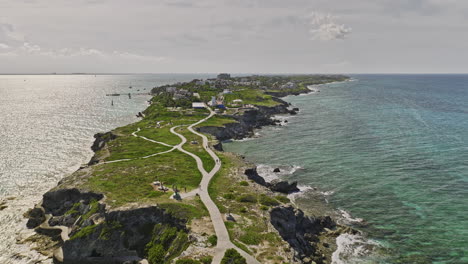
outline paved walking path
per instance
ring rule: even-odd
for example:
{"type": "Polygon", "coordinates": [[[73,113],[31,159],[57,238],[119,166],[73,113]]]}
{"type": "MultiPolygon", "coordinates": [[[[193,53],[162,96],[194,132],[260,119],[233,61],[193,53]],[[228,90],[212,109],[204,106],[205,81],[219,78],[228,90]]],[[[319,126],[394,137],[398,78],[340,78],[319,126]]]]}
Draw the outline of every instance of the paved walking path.
{"type": "MultiPolygon", "coordinates": [[[[259,264],[258,261],[246,252],[236,246],[230,241],[229,235],[220,211],[209,195],[208,191],[208,187],[211,180],[221,167],[221,162],[216,154],[208,147],[208,140],[206,136],[195,131],[192,127],[199,125],[215,115],[214,111],[207,107],[210,112],[209,116],[189,126],[188,130],[204,139],[202,145],[204,148],[215,161],[215,166],[209,173],[204,169],[202,160],[196,155],[183,149],[181,144],[177,145],[178,150],[192,156],[196,161],[198,169],[202,174],[203,176],[198,193],[202,201],[208,210],[214,227],[217,238],[217,245],[215,249],[215,254],[212,263],[217,264],[221,263],[224,253],[227,249],[234,248],[246,259],[248,264],[259,264]]],[[[180,137],[184,143],[187,141],[185,137],[174,130],[174,128],[171,128],[170,132],[180,137]]]]}
{"type": "MultiPolygon", "coordinates": [[[[202,146],[209,154],[215,162],[214,168],[208,173],[203,166],[203,162],[200,157],[182,148],[182,146],[188,141],[185,137],[174,130],[181,126],[175,126],[170,129],[171,133],[178,136],[181,140],[179,144],[174,146],[147,138],[136,134],[140,129],[132,133],[132,135],[154,143],[163,145],[171,148],[170,150],[149,155],[141,158],[147,158],[173,151],[176,149],[194,158],[197,164],[197,168],[202,174],[202,180],[199,188],[187,193],[181,195],[182,198],[193,196],[198,193],[201,199],[208,211],[214,227],[217,238],[217,244],[215,248],[215,253],[212,264],[220,264],[226,250],[232,248],[236,249],[247,261],[248,264],[260,264],[257,260],[246,252],[236,246],[230,241],[229,234],[226,227],[221,213],[218,208],[209,195],[208,191],[208,187],[211,180],[221,167],[221,161],[212,149],[208,145],[208,138],[192,128],[204,122],[216,114],[208,107],[206,107],[210,112],[209,116],[189,126],[188,125],[188,130],[192,133],[202,138],[203,141],[202,146]]],[[[42,225],[43,228],[54,229],[61,229],[62,240],[64,241],[68,240],[68,228],[63,226],[50,227],[47,219],[42,225]]],[[[131,159],[120,159],[122,160],[117,160],[99,163],[96,165],[133,160],[131,159]]],[[[59,252],[56,252],[56,258],[63,260],[63,254],[60,247],[59,252]]]]}

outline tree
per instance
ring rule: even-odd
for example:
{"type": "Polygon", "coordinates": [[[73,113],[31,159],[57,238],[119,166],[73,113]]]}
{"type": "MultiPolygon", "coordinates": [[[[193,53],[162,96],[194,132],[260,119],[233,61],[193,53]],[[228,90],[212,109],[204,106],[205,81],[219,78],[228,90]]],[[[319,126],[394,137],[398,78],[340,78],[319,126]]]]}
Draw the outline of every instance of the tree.
{"type": "Polygon", "coordinates": [[[230,249],[226,250],[225,254],[221,262],[221,264],[245,264],[247,263],[245,258],[240,255],[235,249],[230,249]]]}

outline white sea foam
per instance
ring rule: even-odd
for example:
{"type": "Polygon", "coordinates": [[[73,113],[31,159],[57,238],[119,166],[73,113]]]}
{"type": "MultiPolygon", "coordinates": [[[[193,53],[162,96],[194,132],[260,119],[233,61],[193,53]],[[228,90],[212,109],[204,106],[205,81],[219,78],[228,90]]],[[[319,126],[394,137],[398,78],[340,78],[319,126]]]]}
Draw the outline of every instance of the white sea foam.
{"type": "Polygon", "coordinates": [[[340,209],[338,209],[338,211],[341,215],[343,217],[343,221],[347,224],[360,223],[364,222],[364,219],[360,218],[356,218],[352,217],[352,215],[348,212],[344,210],[340,209]]]}
{"type": "Polygon", "coordinates": [[[358,234],[351,234],[345,233],[339,235],[336,240],[337,247],[336,251],[332,255],[332,264],[347,264],[362,263],[363,261],[362,256],[370,256],[374,250],[379,244],[374,241],[366,239],[362,236],[358,234]]]}

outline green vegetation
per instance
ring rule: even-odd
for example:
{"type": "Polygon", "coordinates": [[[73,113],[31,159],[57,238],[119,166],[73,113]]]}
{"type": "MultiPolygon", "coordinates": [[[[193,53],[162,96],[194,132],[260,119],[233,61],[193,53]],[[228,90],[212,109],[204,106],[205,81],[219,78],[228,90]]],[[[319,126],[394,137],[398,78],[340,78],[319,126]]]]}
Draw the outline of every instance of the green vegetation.
{"type": "Polygon", "coordinates": [[[178,230],[177,228],[168,226],[169,225],[156,224],[153,229],[151,241],[147,244],[145,248],[147,253],[147,258],[150,264],[161,264],[170,263],[172,259],[180,255],[181,252],[186,249],[189,243],[187,234],[182,230],[178,230]]]}
{"type": "Polygon", "coordinates": [[[263,106],[267,106],[269,107],[278,105],[279,103],[275,101],[271,95],[269,95],[265,94],[262,90],[252,89],[247,89],[249,88],[241,90],[235,91],[231,94],[229,94],[225,95],[225,99],[227,102],[231,102],[236,99],[241,99],[243,102],[243,104],[249,104],[263,106]]]}
{"type": "Polygon", "coordinates": [[[108,149],[110,152],[110,156],[106,160],[108,161],[124,159],[134,159],[139,158],[161,152],[169,150],[171,148],[158,144],[153,144],[141,138],[136,137],[129,135],[131,136],[122,136],[118,137],[114,140],[108,143],[108,149]]]}
{"type": "Polygon", "coordinates": [[[242,186],[249,186],[249,183],[246,181],[241,181],[239,184],[242,186]]]}
{"type": "Polygon", "coordinates": [[[276,196],[275,198],[282,203],[287,204],[285,203],[290,203],[290,199],[288,197],[280,195],[276,196]]]}
{"type": "Polygon", "coordinates": [[[192,157],[178,151],[174,151],[165,154],[143,159],[114,163],[105,164],[94,167],[92,176],[88,178],[86,186],[95,191],[103,193],[107,196],[110,204],[119,205],[132,202],[139,202],[150,201],[160,197],[169,197],[170,194],[158,191],[154,191],[151,183],[157,180],[163,182],[165,186],[170,187],[175,184],[180,189],[185,187],[189,190],[198,187],[202,177],[200,172],[196,168],[196,164],[192,157]]]}
{"type": "Polygon", "coordinates": [[[158,205],[176,218],[184,219],[188,221],[194,218],[200,218],[208,215],[207,209],[202,205],[196,206],[188,204],[178,203],[163,203],[158,205]]]}
{"type": "Polygon", "coordinates": [[[74,204],[71,209],[70,208],[67,212],[66,211],[64,215],[72,215],[79,214],[79,213],[78,209],[81,204],[82,203],[78,202],[74,204]]]}
{"type": "Polygon", "coordinates": [[[212,259],[214,259],[210,256],[206,256],[201,258],[200,257],[200,262],[204,264],[210,264],[212,263],[212,259]]]}
{"type": "Polygon", "coordinates": [[[88,212],[81,216],[80,224],[84,222],[86,220],[91,216],[95,214],[99,211],[99,204],[97,200],[93,199],[94,200],[91,200],[89,204],[90,208],[88,212]]]}
{"type": "Polygon", "coordinates": [[[215,235],[210,235],[212,236],[208,237],[208,241],[212,246],[216,246],[217,244],[217,236],[215,235]]]}
{"type": "MultiPolygon", "coordinates": [[[[231,102],[236,99],[241,99],[242,103],[265,107],[277,106],[280,102],[275,96],[283,96],[288,94],[307,91],[307,85],[346,80],[345,76],[305,75],[293,76],[260,76],[238,77],[227,80],[211,80],[207,82],[194,81],[172,85],[179,91],[184,88],[183,94],[171,93],[168,85],[154,88],[150,106],[143,112],[145,116],[139,122],[118,128],[111,132],[118,136],[95,154],[96,159],[103,161],[129,160],[111,163],[101,163],[75,174],[79,180],[78,187],[92,191],[103,193],[106,197],[106,204],[113,208],[135,203],[141,205],[157,205],[175,217],[189,221],[209,215],[199,197],[179,201],[171,199],[172,191],[164,192],[155,190],[151,183],[158,180],[170,188],[174,186],[183,191],[189,191],[198,187],[202,178],[193,158],[177,150],[158,155],[147,157],[154,154],[168,151],[173,148],[142,139],[142,137],[174,146],[181,143],[181,139],[170,132],[171,128],[177,126],[176,131],[186,137],[188,141],[182,148],[199,156],[208,172],[214,168],[215,162],[202,146],[202,138],[189,132],[187,126],[204,118],[210,113],[205,109],[191,109],[192,102],[209,101],[213,96],[224,100],[224,104],[231,109],[219,110],[217,115],[197,126],[206,126],[221,127],[234,122],[246,110],[231,102]],[[201,98],[196,98],[190,92],[197,92],[201,98]],[[132,136],[135,132],[139,137],[132,136]]],[[[231,176],[238,173],[237,168],[246,163],[230,153],[218,153],[223,165],[210,183],[208,192],[222,213],[232,212],[235,216],[237,221],[226,223],[232,242],[247,252],[255,252],[262,263],[282,248],[282,241],[277,234],[269,232],[265,215],[270,207],[290,202],[288,198],[280,195],[274,197],[269,194],[262,194],[248,182],[231,176]]],[[[186,231],[160,224],[155,226],[142,226],[147,233],[151,232],[152,238],[145,249],[149,263],[169,263],[181,253],[189,244],[186,231]]],[[[123,227],[117,222],[103,222],[97,230],[95,225],[87,226],[72,235],[73,239],[99,234],[99,239],[108,240],[112,234],[123,227]]],[[[244,259],[234,250],[228,250],[222,263],[246,263],[244,259]]],[[[99,203],[93,200],[87,213],[81,216],[80,225],[99,211],[99,203]]],[[[211,257],[197,259],[180,259],[175,263],[211,263],[211,257]]],[[[79,214],[80,204],[76,203],[65,214],[70,215],[79,214]]],[[[213,245],[217,245],[217,237],[213,235],[208,237],[208,242],[213,245]]]]}
{"type": "Polygon", "coordinates": [[[108,240],[109,239],[111,234],[116,230],[120,229],[123,227],[120,222],[116,221],[111,221],[109,222],[107,221],[102,224],[101,234],[100,232],[99,239],[106,240],[108,240]]]}
{"type": "Polygon", "coordinates": [[[241,195],[238,199],[239,202],[246,203],[257,203],[257,199],[256,195],[252,194],[243,194],[245,195],[241,195]]]}
{"type": "Polygon", "coordinates": [[[221,262],[221,264],[245,264],[247,263],[245,258],[240,255],[235,249],[230,249],[226,250],[225,254],[221,262]]]}
{"type": "Polygon", "coordinates": [[[71,235],[70,240],[72,240],[80,238],[87,237],[94,232],[94,231],[97,226],[98,225],[90,225],[83,228],[82,228],[76,233],[72,236],[71,235]]]}
{"type": "Polygon", "coordinates": [[[176,261],[176,264],[201,264],[201,262],[197,260],[189,259],[180,259],[176,261]]]}
{"type": "Polygon", "coordinates": [[[260,195],[259,203],[265,206],[275,206],[279,205],[279,202],[275,199],[268,196],[264,194],[260,195]]]}

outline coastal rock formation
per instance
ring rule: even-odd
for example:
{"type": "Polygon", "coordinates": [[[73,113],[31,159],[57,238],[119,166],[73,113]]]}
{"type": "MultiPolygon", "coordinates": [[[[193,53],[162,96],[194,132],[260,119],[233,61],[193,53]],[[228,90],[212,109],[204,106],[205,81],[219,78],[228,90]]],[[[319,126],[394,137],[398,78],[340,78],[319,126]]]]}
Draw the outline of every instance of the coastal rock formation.
{"type": "Polygon", "coordinates": [[[288,194],[301,191],[298,189],[297,185],[297,181],[290,183],[286,181],[276,180],[274,180],[270,182],[268,187],[273,191],[282,193],[287,194],[288,194]]]}
{"type": "Polygon", "coordinates": [[[98,202],[104,198],[102,194],[81,191],[77,189],[60,189],[47,192],[43,197],[42,205],[30,210],[25,216],[29,217],[28,228],[35,228],[36,232],[49,237],[53,240],[61,240],[56,246],[61,246],[61,253],[55,262],[72,263],[123,263],[127,261],[140,261],[148,255],[148,248],[159,243],[158,237],[167,233],[173,235],[170,251],[177,252],[182,248],[186,247],[188,240],[187,236],[186,219],[176,217],[162,208],[155,206],[107,212],[105,204],[98,202]],[[68,227],[70,239],[64,241],[60,238],[61,228],[68,227]],[[41,224],[50,217],[45,228],[41,224]],[[46,213],[51,215],[46,217],[46,213]],[[58,228],[51,227],[62,226],[58,228]]]}
{"type": "Polygon", "coordinates": [[[98,133],[94,135],[95,140],[91,148],[94,152],[96,152],[102,149],[106,143],[117,138],[117,136],[111,132],[108,132],[104,133],[98,133]]]}
{"type": "Polygon", "coordinates": [[[46,220],[45,213],[44,209],[41,207],[36,207],[34,208],[29,210],[25,215],[26,219],[27,217],[28,219],[26,226],[31,229],[32,228],[34,228],[38,226],[46,220]]]}
{"type": "Polygon", "coordinates": [[[280,170],[279,168],[278,168],[276,168],[272,171],[276,173],[281,171],[280,170]]]}
{"type": "Polygon", "coordinates": [[[271,117],[278,114],[295,114],[295,112],[288,109],[288,103],[280,99],[276,98],[274,100],[281,104],[271,107],[259,106],[255,109],[246,111],[240,116],[235,115],[231,116],[233,118],[238,122],[234,123],[229,123],[224,125],[224,127],[207,126],[196,128],[199,132],[213,135],[220,141],[231,139],[240,139],[253,136],[253,130],[269,125],[276,125],[275,121],[271,117]]]}
{"type": "Polygon", "coordinates": [[[249,179],[260,185],[265,186],[267,186],[267,183],[264,178],[259,175],[255,166],[254,168],[252,168],[246,169],[244,173],[247,177],[249,179]]]}
{"type": "MultiPolygon", "coordinates": [[[[163,209],[156,207],[147,207],[131,210],[119,211],[115,211],[105,214],[105,218],[103,222],[97,225],[88,226],[86,231],[79,231],[71,234],[71,239],[65,242],[62,248],[64,263],[122,263],[126,261],[137,261],[142,259],[146,256],[145,248],[152,239],[154,226],[161,223],[171,227],[175,227],[178,230],[187,231],[184,221],[174,217],[163,209]]],[[[164,230],[164,225],[160,227],[164,230]]]]}
{"type": "Polygon", "coordinates": [[[55,216],[63,215],[72,208],[75,204],[80,203],[89,204],[93,200],[99,201],[103,198],[103,194],[88,192],[82,192],[75,188],[71,189],[59,189],[55,191],[49,191],[43,195],[42,207],[45,209],[45,213],[55,216]]]}
{"type": "Polygon", "coordinates": [[[213,145],[213,148],[218,151],[224,151],[223,148],[222,143],[220,142],[216,143],[218,144],[213,145]]]}
{"type": "Polygon", "coordinates": [[[104,133],[98,133],[94,135],[95,140],[91,148],[95,153],[89,162],[88,165],[93,165],[99,162],[99,157],[97,154],[97,152],[105,147],[106,143],[117,138],[117,136],[111,132],[108,132],[104,133]]]}
{"type": "Polygon", "coordinates": [[[318,249],[317,244],[319,241],[318,235],[326,229],[324,228],[331,229],[337,226],[335,223],[329,216],[314,218],[306,216],[302,210],[289,206],[286,207],[280,206],[270,210],[270,221],[281,236],[295,251],[295,257],[299,259],[303,263],[312,263],[314,262],[318,264],[325,263],[325,259],[318,249]]]}
{"type": "Polygon", "coordinates": [[[286,194],[288,194],[300,191],[297,187],[297,182],[294,182],[290,183],[286,181],[276,180],[274,180],[270,182],[266,182],[264,178],[258,174],[256,166],[255,168],[245,169],[244,173],[247,177],[249,179],[255,182],[260,185],[264,186],[275,192],[280,192],[286,194]]]}

